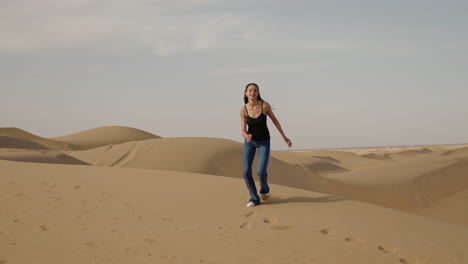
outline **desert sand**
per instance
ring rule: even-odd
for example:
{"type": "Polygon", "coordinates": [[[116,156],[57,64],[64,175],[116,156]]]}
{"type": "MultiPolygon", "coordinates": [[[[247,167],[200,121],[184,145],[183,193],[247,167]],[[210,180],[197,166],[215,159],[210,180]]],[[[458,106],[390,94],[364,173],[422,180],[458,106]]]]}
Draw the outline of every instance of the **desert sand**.
{"type": "Polygon", "coordinates": [[[245,206],[249,196],[241,172],[242,143],[220,138],[166,138],[131,127],[112,126],[96,128],[54,138],[44,138],[17,128],[0,128],[0,263],[278,263],[468,263],[468,145],[450,145],[295,151],[272,151],[269,169],[271,199],[251,209],[245,206]]]}

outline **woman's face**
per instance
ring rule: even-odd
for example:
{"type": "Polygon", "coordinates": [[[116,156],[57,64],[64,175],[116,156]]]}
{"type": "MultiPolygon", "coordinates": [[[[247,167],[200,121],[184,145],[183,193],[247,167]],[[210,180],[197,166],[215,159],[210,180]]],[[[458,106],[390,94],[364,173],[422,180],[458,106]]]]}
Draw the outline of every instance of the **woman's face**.
{"type": "Polygon", "coordinates": [[[258,88],[254,85],[249,85],[246,90],[245,94],[249,100],[253,100],[257,99],[258,95],[258,88]]]}

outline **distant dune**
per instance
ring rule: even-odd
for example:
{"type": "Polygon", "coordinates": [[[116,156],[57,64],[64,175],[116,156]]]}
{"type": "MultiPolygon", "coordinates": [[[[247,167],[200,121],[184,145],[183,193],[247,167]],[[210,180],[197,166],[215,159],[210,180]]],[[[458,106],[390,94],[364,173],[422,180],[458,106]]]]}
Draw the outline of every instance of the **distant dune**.
{"type": "Polygon", "coordinates": [[[340,162],[336,159],[329,157],[318,156],[306,155],[302,155],[298,152],[286,151],[272,151],[271,155],[274,157],[291,164],[298,166],[303,167],[311,171],[322,175],[330,173],[335,173],[339,172],[348,171],[348,170],[338,165],[340,162]]]}
{"type": "Polygon", "coordinates": [[[32,149],[30,150],[37,149],[48,149],[48,148],[40,144],[26,139],[9,136],[0,135],[0,148],[4,148],[23,149],[32,149]]]}
{"type": "Polygon", "coordinates": [[[66,149],[70,149],[71,147],[68,143],[63,141],[57,140],[53,140],[41,137],[38,136],[30,133],[18,128],[0,128],[0,135],[7,136],[11,136],[16,138],[25,140],[36,143],[51,149],[61,150],[66,149]]]}
{"type": "Polygon", "coordinates": [[[459,148],[447,151],[442,154],[444,155],[448,155],[462,153],[468,152],[468,147],[462,147],[460,148],[459,148]]]}
{"type": "Polygon", "coordinates": [[[145,131],[133,128],[121,126],[107,126],[87,130],[59,137],[50,138],[53,140],[66,142],[73,146],[73,149],[83,150],[114,144],[118,144],[131,141],[136,141],[156,138],[160,138],[159,136],[149,133],[145,131]]]}
{"type": "Polygon", "coordinates": [[[68,145],[62,142],[49,140],[33,135],[19,129],[1,129],[0,131],[6,134],[15,135],[17,136],[8,136],[0,134],[0,160],[4,160],[28,162],[48,163],[59,164],[88,165],[88,163],[67,155],[58,150],[52,149],[53,148],[59,149],[68,145]],[[47,147],[36,142],[40,142],[49,146],[47,147]]]}
{"type": "Polygon", "coordinates": [[[395,154],[402,155],[415,155],[427,153],[431,152],[433,151],[427,148],[421,148],[423,149],[413,150],[407,150],[395,153],[395,154]]]}
{"type": "Polygon", "coordinates": [[[45,163],[58,164],[81,165],[88,165],[88,163],[54,150],[32,150],[26,151],[16,150],[12,151],[12,150],[7,151],[0,149],[0,160],[5,160],[26,162],[45,163]]]}
{"type": "Polygon", "coordinates": [[[386,160],[391,159],[388,154],[386,155],[382,155],[371,153],[367,154],[362,155],[362,157],[370,159],[382,160],[386,160]]]}

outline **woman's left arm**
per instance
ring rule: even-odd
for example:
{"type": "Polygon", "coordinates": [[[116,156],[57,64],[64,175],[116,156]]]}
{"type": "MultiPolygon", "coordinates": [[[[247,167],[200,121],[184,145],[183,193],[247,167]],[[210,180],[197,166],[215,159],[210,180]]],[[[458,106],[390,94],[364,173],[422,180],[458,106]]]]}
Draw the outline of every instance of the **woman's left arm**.
{"type": "Polygon", "coordinates": [[[269,116],[276,127],[289,147],[293,146],[292,145],[292,143],[290,139],[286,137],[278,120],[274,114],[269,103],[265,102],[264,103],[264,108],[267,115],[269,116]]]}

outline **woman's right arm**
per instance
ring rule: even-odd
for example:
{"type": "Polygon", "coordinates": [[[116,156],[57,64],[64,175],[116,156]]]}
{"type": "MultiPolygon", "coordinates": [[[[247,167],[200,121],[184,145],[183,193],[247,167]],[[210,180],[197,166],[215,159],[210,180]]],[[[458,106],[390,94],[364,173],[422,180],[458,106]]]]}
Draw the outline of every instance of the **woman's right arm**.
{"type": "Polygon", "coordinates": [[[252,135],[247,133],[246,116],[246,112],[244,107],[241,107],[240,111],[241,125],[241,132],[242,136],[246,139],[247,142],[250,142],[252,137],[252,135]]]}

